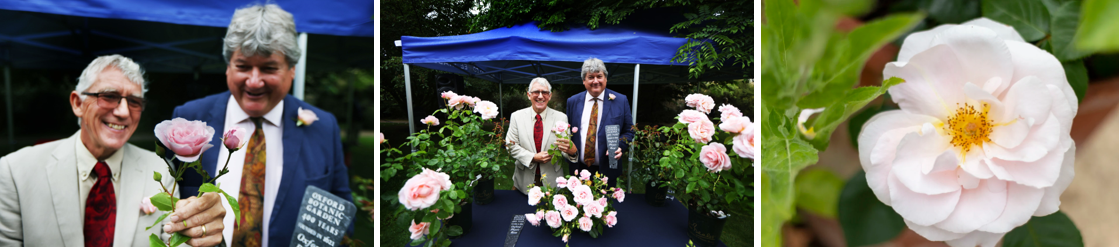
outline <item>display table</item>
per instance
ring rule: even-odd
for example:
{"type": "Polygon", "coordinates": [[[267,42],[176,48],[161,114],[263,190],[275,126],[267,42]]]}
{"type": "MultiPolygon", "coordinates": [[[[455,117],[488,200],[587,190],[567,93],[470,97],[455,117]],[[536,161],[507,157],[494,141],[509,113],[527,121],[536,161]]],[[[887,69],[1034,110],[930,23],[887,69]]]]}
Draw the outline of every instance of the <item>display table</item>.
{"type": "MultiPolygon", "coordinates": [[[[618,224],[611,228],[604,228],[603,235],[598,238],[591,238],[589,234],[576,229],[569,239],[570,246],[686,246],[688,240],[686,229],[688,213],[686,208],[677,201],[667,201],[663,207],[654,207],[644,203],[644,194],[627,194],[624,203],[612,202],[617,211],[618,224]]],[[[535,207],[528,205],[527,196],[513,190],[495,190],[495,200],[488,205],[473,205],[473,220],[471,232],[453,240],[452,246],[503,246],[509,228],[514,215],[518,214],[535,213],[535,207]]],[[[517,246],[564,246],[564,242],[558,237],[552,236],[552,229],[542,220],[539,226],[532,226],[526,222],[517,242],[517,246]]],[[[726,246],[720,242],[720,246],[726,246]]]]}

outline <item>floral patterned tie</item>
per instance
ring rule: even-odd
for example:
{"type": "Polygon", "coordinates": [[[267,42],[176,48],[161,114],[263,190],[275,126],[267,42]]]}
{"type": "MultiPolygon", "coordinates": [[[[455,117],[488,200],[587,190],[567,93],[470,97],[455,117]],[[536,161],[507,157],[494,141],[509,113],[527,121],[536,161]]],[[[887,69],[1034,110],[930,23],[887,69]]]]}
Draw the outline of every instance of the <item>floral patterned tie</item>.
{"type": "Polygon", "coordinates": [[[595,145],[597,128],[598,120],[598,98],[593,98],[594,102],[588,124],[586,134],[586,141],[584,149],[584,163],[588,166],[597,165],[593,162],[595,162],[595,145]]]}
{"type": "Polygon", "coordinates": [[[235,223],[232,246],[261,246],[263,227],[263,201],[265,173],[266,150],[265,145],[265,138],[262,128],[262,118],[251,118],[255,125],[255,129],[247,145],[244,164],[242,171],[243,175],[241,181],[238,202],[241,213],[241,218],[239,224],[235,223]]]}
{"type": "Polygon", "coordinates": [[[84,242],[86,247],[105,247],[112,246],[113,242],[113,237],[115,229],[116,207],[115,189],[112,183],[111,170],[104,161],[99,161],[93,169],[94,173],[98,178],[91,189],[86,202],[85,211],[85,221],[83,225],[84,242]]]}

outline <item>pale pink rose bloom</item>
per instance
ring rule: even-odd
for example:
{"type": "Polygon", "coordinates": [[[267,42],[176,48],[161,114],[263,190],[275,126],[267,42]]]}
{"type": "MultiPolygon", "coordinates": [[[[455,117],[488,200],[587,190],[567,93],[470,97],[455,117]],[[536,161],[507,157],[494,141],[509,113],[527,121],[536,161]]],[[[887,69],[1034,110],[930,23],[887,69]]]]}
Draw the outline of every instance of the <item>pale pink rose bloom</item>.
{"type": "Polygon", "coordinates": [[[560,212],[561,215],[564,220],[564,221],[569,222],[573,220],[578,216],[579,212],[578,208],[574,206],[570,205],[567,205],[563,207],[563,208],[560,212]]]}
{"type": "Polygon", "coordinates": [[[615,224],[616,226],[617,222],[616,211],[610,211],[610,212],[606,214],[603,218],[604,222],[605,223],[607,227],[612,228],[615,224]]]}
{"type": "Polygon", "coordinates": [[[543,197],[544,195],[540,188],[541,187],[534,187],[529,190],[528,197],[528,204],[534,206],[538,204],[543,197]]]}
{"type": "Polygon", "coordinates": [[[712,142],[701,149],[700,158],[701,163],[711,172],[718,172],[731,169],[732,165],[726,149],[724,145],[716,142],[712,142]]]}
{"type": "Polygon", "coordinates": [[[572,129],[572,133],[577,133],[579,129],[578,127],[573,127],[572,129]]]}
{"type": "Polygon", "coordinates": [[[307,109],[306,110],[299,106],[298,111],[297,122],[297,126],[301,126],[310,125],[315,121],[319,120],[316,113],[311,110],[307,109]]]}
{"type": "Polygon", "coordinates": [[[183,118],[175,118],[171,120],[166,120],[156,125],[154,132],[158,140],[171,151],[176,154],[176,158],[184,162],[193,162],[197,160],[203,152],[213,146],[209,143],[212,139],[215,132],[214,128],[206,125],[206,123],[201,121],[189,121],[183,118]]]}
{"type": "Polygon", "coordinates": [[[409,229],[411,234],[410,238],[414,240],[420,239],[429,234],[429,229],[430,223],[426,222],[422,222],[417,225],[413,220],[409,229]]]}
{"type": "Polygon", "coordinates": [[[583,170],[580,172],[580,176],[581,180],[589,180],[591,176],[590,172],[587,170],[583,170]]]}
{"type": "Polygon", "coordinates": [[[441,92],[441,96],[444,100],[448,100],[454,97],[454,96],[458,96],[457,94],[452,91],[446,91],[442,93],[441,92]]]}
{"type": "Polygon", "coordinates": [[[572,189],[572,201],[582,204],[586,204],[593,203],[595,199],[594,200],[593,192],[588,185],[580,185],[572,189]]]}
{"type": "Polygon", "coordinates": [[[1073,180],[1076,145],[1070,135],[1078,109],[1078,98],[1069,84],[1061,62],[1048,52],[1028,43],[1010,26],[983,17],[957,25],[945,25],[908,35],[902,46],[896,62],[887,64],[882,74],[884,78],[897,77],[907,81],[888,89],[892,99],[901,109],[878,113],[864,124],[858,138],[860,163],[866,172],[867,184],[879,200],[893,208],[914,232],[932,241],[943,241],[952,246],[994,246],[1009,231],[1028,222],[1033,216],[1045,216],[1058,211],[1061,195],[1073,180]]]}
{"type": "Polygon", "coordinates": [[[448,101],[448,106],[453,107],[456,109],[461,110],[469,103],[467,102],[473,99],[468,96],[462,95],[456,95],[451,97],[448,101]]]}
{"type": "Polygon", "coordinates": [[[608,201],[606,197],[602,197],[597,200],[597,202],[600,206],[604,207],[608,205],[608,201]]]}
{"type": "Polygon", "coordinates": [[[743,115],[740,110],[736,107],[732,105],[728,104],[724,104],[719,107],[720,114],[721,112],[720,119],[725,120],[731,117],[742,117],[743,115]]]}
{"type": "Polygon", "coordinates": [[[558,194],[553,197],[552,203],[555,209],[558,210],[563,210],[566,206],[570,205],[569,204],[568,200],[565,195],[559,194],[558,194]]]}
{"type": "Polygon", "coordinates": [[[535,215],[537,218],[538,219],[544,219],[545,212],[542,208],[535,213],[535,215]]]}
{"type": "Polygon", "coordinates": [[[553,133],[558,134],[564,134],[570,127],[569,123],[563,122],[556,122],[552,130],[553,133]]]}
{"type": "Polygon", "coordinates": [[[753,126],[749,118],[745,117],[732,117],[728,118],[722,119],[721,123],[719,126],[720,129],[726,132],[738,134],[746,130],[746,129],[753,128],[753,126]]]}
{"type": "Polygon", "coordinates": [[[475,105],[474,112],[479,113],[484,121],[485,120],[492,119],[498,115],[498,106],[492,102],[488,101],[480,101],[475,105]]]}
{"type": "Polygon", "coordinates": [[[415,210],[427,208],[435,204],[439,197],[440,191],[450,188],[449,176],[442,173],[432,171],[428,169],[424,169],[422,173],[415,176],[409,179],[398,193],[398,199],[403,206],[410,210],[415,210]]]}
{"type": "Polygon", "coordinates": [[[699,143],[705,144],[711,141],[712,137],[715,133],[715,128],[712,122],[706,119],[700,120],[702,121],[692,123],[688,125],[688,130],[690,137],[694,140],[699,143]]]}
{"type": "Polygon", "coordinates": [[[601,218],[603,211],[604,207],[600,205],[597,203],[590,203],[583,206],[584,214],[584,215],[593,216],[597,218],[601,218]]]}
{"type": "Polygon", "coordinates": [[[683,110],[678,116],[678,122],[688,124],[694,123],[699,121],[708,120],[707,116],[701,112],[694,110],[687,109],[689,110],[683,110]]]}
{"type": "Polygon", "coordinates": [[[249,141],[251,133],[240,127],[235,126],[223,134],[223,144],[226,148],[232,152],[238,150],[244,146],[249,141]]]}
{"type": "Polygon", "coordinates": [[[553,228],[557,228],[561,226],[562,222],[562,220],[561,216],[559,212],[553,210],[549,210],[549,211],[545,213],[544,218],[546,221],[549,227],[553,228]]]}
{"type": "Polygon", "coordinates": [[[567,185],[567,181],[564,177],[560,176],[562,177],[557,177],[556,180],[557,188],[565,188],[567,185]]]}
{"type": "Polygon", "coordinates": [[[601,183],[608,183],[609,178],[605,176],[604,176],[599,179],[603,182],[601,183]]]}
{"type": "Polygon", "coordinates": [[[691,94],[685,97],[685,103],[690,107],[695,107],[699,111],[705,113],[710,113],[715,106],[714,100],[709,96],[701,94],[691,94]]]}
{"type": "Polygon", "coordinates": [[[525,214],[526,219],[531,225],[535,226],[539,226],[539,218],[535,215],[537,214],[530,213],[529,214],[525,214]]]}
{"type": "Polygon", "coordinates": [[[570,234],[564,234],[562,238],[562,241],[566,243],[568,243],[569,235],[570,234]]]}
{"type": "MultiPolygon", "coordinates": [[[[619,201],[620,202],[624,202],[625,194],[624,190],[618,189],[620,190],[616,190],[613,194],[613,197],[619,201]]],[[[729,163],[728,161],[728,165],[729,167],[729,163]]]]}
{"type": "Polygon", "coordinates": [[[432,115],[430,115],[419,121],[423,124],[425,124],[431,126],[437,126],[441,123],[440,122],[437,118],[432,115]]]}
{"type": "Polygon", "coordinates": [[[378,133],[378,138],[377,136],[378,143],[383,143],[387,140],[384,137],[383,133],[379,132],[378,133]]]}
{"type": "Polygon", "coordinates": [[[568,182],[567,188],[570,190],[573,190],[576,186],[581,185],[582,185],[582,181],[579,180],[579,178],[572,176],[567,180],[568,182]]]}
{"type": "Polygon", "coordinates": [[[754,139],[755,137],[753,128],[748,128],[732,139],[734,152],[743,158],[748,158],[753,159],[756,152],[755,142],[754,139]]]}
{"type": "Polygon", "coordinates": [[[475,107],[478,103],[484,101],[477,97],[471,97],[468,102],[468,103],[471,107],[475,107]]]}
{"type": "Polygon", "coordinates": [[[592,229],[593,225],[593,221],[588,217],[586,216],[579,218],[578,222],[580,230],[585,231],[583,232],[588,232],[592,229]]]}
{"type": "Polygon", "coordinates": [[[609,93],[609,98],[610,100],[614,100],[616,97],[615,95],[611,93],[610,95],[609,93]]]}
{"type": "Polygon", "coordinates": [[[150,197],[149,197],[142,200],[140,208],[142,213],[146,215],[149,215],[153,213],[158,211],[158,208],[153,205],[150,200],[150,197]]]}

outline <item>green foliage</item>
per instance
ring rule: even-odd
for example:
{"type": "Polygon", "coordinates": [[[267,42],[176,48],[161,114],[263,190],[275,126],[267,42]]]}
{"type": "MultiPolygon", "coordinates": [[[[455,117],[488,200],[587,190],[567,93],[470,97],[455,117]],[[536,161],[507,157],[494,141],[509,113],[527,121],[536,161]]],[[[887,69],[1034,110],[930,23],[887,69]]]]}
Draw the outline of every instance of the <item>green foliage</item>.
{"type": "Polygon", "coordinates": [[[672,17],[671,20],[682,19],[671,27],[670,32],[691,40],[679,48],[675,60],[686,62],[690,65],[690,76],[698,77],[709,70],[732,69],[741,70],[744,78],[750,78],[752,72],[746,69],[753,61],[753,38],[753,14],[752,4],[736,1],[635,0],[617,1],[544,1],[522,0],[509,1],[483,0],[481,5],[488,5],[487,9],[478,16],[471,25],[471,32],[478,32],[500,27],[509,27],[528,20],[537,21],[543,30],[563,31],[575,24],[584,24],[591,29],[595,29],[602,25],[618,24],[637,11],[660,8],[676,8],[683,18],[672,17]]]}
{"type": "Polygon", "coordinates": [[[794,184],[797,189],[796,194],[796,207],[809,211],[816,214],[830,218],[837,218],[837,205],[839,198],[840,192],[845,181],[834,173],[825,169],[809,169],[798,174],[794,184]]]}
{"type": "Polygon", "coordinates": [[[681,123],[677,123],[671,126],[661,126],[656,130],[664,134],[664,141],[659,140],[661,155],[659,159],[659,164],[650,166],[659,173],[664,172],[668,177],[664,184],[674,190],[678,199],[690,207],[695,207],[699,212],[726,211],[730,206],[744,201],[752,196],[752,185],[748,179],[753,177],[753,160],[742,157],[731,151],[733,134],[724,132],[717,132],[712,138],[709,144],[695,141],[688,132],[688,125],[681,123]],[[700,153],[703,148],[714,143],[722,143],[730,152],[729,156],[732,165],[729,169],[716,172],[709,171],[700,160],[700,153]]]}
{"type": "Polygon", "coordinates": [[[865,246],[878,244],[894,238],[906,227],[902,217],[895,212],[891,207],[881,203],[868,186],[865,173],[861,170],[849,179],[843,189],[839,199],[838,212],[839,219],[848,246],[865,246]]]}
{"type": "Polygon", "coordinates": [[[814,191],[799,192],[794,182],[800,171],[818,160],[817,153],[828,146],[832,132],[865,105],[885,92],[890,87],[904,81],[896,78],[886,79],[881,86],[854,88],[865,63],[871,54],[919,24],[925,17],[920,14],[897,14],[870,21],[848,33],[835,32],[834,27],[840,16],[858,10],[845,5],[862,6],[866,1],[800,1],[798,6],[791,1],[767,1],[765,8],[766,24],[762,25],[762,54],[769,62],[762,64],[763,99],[761,116],[762,132],[762,199],[762,243],[766,246],[781,246],[780,229],[782,224],[793,217],[798,195],[813,195],[814,191]],[[812,123],[806,123],[818,134],[811,140],[798,133],[796,118],[801,109],[826,108],[812,123]]]}
{"type": "Polygon", "coordinates": [[[1024,225],[1016,228],[1005,235],[1003,239],[1003,246],[1008,247],[1015,247],[1066,246],[1070,247],[1085,246],[1079,230],[1071,220],[1062,212],[1059,211],[1047,216],[1037,217],[1033,217],[1024,225]]]}
{"type": "Polygon", "coordinates": [[[1081,7],[1082,15],[1080,20],[1081,24],[1077,29],[1076,33],[1078,38],[1075,42],[1077,48],[1087,51],[1114,51],[1119,50],[1119,32],[1115,27],[1119,26],[1119,15],[1114,14],[1119,12],[1119,2],[1108,0],[1085,0],[1081,7]]]}
{"type": "Polygon", "coordinates": [[[982,5],[983,15],[988,18],[1014,27],[1025,40],[1030,42],[1040,40],[1046,37],[1050,30],[1050,12],[1040,0],[983,0],[982,5]]]}

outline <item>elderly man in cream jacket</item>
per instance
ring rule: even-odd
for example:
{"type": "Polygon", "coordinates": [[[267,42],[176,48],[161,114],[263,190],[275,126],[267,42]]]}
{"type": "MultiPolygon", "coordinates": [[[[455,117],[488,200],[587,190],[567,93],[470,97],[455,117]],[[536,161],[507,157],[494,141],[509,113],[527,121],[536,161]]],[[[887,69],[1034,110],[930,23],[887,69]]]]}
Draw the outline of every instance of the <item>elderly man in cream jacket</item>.
{"type": "Polygon", "coordinates": [[[511,155],[516,161],[513,177],[514,185],[521,192],[527,194],[529,184],[540,186],[546,184],[552,187],[556,186],[555,178],[564,174],[560,161],[546,152],[552,144],[556,144],[558,149],[565,153],[563,159],[574,159],[566,154],[571,143],[564,141],[557,141],[556,135],[551,131],[558,123],[566,123],[567,117],[565,113],[546,107],[551,97],[551,86],[546,78],[533,78],[529,85],[527,96],[531,102],[531,107],[516,111],[511,116],[508,132],[506,136],[506,146],[511,155]]]}

